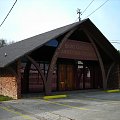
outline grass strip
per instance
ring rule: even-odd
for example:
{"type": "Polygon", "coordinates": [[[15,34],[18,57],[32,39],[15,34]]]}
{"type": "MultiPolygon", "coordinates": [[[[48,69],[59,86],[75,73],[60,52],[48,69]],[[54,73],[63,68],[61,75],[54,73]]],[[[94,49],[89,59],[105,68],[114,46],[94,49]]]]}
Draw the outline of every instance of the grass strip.
{"type": "Polygon", "coordinates": [[[120,89],[115,89],[113,90],[107,90],[104,92],[111,93],[119,93],[120,91],[120,89]]]}
{"type": "Polygon", "coordinates": [[[66,98],[68,96],[66,95],[53,95],[49,96],[44,96],[43,99],[55,99],[62,98],[66,98]]]}
{"type": "Polygon", "coordinates": [[[13,99],[7,96],[0,95],[0,101],[6,101],[11,100],[13,99]]]}

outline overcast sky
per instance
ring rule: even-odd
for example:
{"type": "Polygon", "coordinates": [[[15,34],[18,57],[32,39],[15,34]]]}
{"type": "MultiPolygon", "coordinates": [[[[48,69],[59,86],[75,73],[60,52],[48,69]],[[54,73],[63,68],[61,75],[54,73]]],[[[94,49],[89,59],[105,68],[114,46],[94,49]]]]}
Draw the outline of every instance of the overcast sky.
{"type": "MultiPolygon", "coordinates": [[[[17,0],[17,2],[15,6],[10,14],[0,29],[0,39],[6,39],[8,42],[13,41],[19,41],[24,39],[53,29],[78,21],[78,15],[76,11],[79,7],[83,12],[85,9],[92,0],[17,0]]],[[[120,0],[109,0],[108,2],[97,11],[89,17],[91,20],[99,29],[108,39],[111,42],[118,42],[116,43],[112,43],[115,47],[115,48],[120,50],[120,0]]],[[[5,17],[15,1],[16,0],[0,0],[0,23],[2,22],[5,17]]],[[[83,19],[91,13],[103,3],[107,0],[94,0],[94,1],[91,5],[81,17],[83,19]]]]}

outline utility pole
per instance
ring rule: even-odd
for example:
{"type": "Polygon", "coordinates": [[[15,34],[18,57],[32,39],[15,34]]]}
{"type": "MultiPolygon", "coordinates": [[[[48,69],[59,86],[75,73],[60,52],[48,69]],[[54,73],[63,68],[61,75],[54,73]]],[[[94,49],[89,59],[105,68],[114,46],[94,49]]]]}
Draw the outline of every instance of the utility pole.
{"type": "Polygon", "coordinates": [[[78,8],[77,11],[78,16],[79,14],[78,20],[79,18],[79,23],[81,21],[81,17],[82,13],[81,14],[81,9],[78,8]]]}

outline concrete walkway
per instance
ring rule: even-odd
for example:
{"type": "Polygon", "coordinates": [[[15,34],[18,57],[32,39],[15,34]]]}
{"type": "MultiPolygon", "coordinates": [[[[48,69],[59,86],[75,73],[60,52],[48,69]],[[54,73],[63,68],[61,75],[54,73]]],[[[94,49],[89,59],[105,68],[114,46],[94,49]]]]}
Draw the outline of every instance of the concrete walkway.
{"type": "Polygon", "coordinates": [[[100,91],[96,91],[90,92],[86,91],[80,92],[82,91],[78,91],[74,92],[68,92],[68,97],[63,99],[58,99],[44,100],[42,99],[42,95],[36,94],[38,95],[27,96],[22,99],[9,101],[0,103],[0,120],[120,120],[120,93],[107,93],[100,91]]]}

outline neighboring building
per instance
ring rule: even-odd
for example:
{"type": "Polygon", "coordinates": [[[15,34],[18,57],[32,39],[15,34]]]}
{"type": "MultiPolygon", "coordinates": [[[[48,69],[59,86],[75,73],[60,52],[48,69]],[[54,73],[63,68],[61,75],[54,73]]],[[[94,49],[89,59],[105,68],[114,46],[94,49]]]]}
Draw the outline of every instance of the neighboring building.
{"type": "Polygon", "coordinates": [[[119,87],[120,75],[120,56],[117,51],[92,22],[88,19],[75,23],[53,30],[24,40],[4,47],[0,48],[0,94],[9,96],[15,99],[21,98],[21,94],[25,93],[42,92],[46,95],[50,95],[53,91],[63,91],[87,89],[113,89],[119,87]]]}

